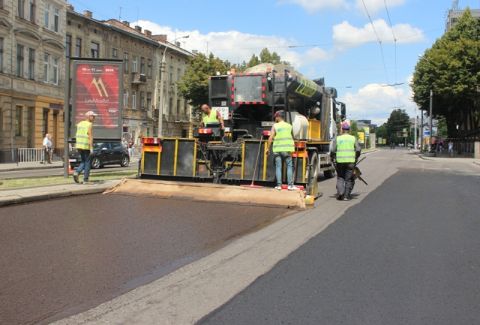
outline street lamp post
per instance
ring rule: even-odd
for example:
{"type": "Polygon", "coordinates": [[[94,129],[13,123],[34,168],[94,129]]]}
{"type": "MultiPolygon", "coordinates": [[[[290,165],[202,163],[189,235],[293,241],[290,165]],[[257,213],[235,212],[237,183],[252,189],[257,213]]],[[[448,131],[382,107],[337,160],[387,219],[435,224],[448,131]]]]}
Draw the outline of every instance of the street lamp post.
{"type": "MultiPolygon", "coordinates": [[[[163,135],[163,113],[165,105],[164,92],[165,79],[166,79],[165,75],[166,69],[166,55],[168,47],[166,42],[165,44],[165,48],[162,55],[161,65],[160,86],[160,100],[159,107],[158,130],[158,136],[160,139],[163,135]]],[[[189,35],[188,35],[176,38],[172,41],[174,45],[178,39],[184,39],[189,38],[189,35]]]]}
{"type": "Polygon", "coordinates": [[[418,146],[417,139],[417,133],[418,121],[417,110],[415,107],[415,114],[414,112],[415,117],[414,126],[414,150],[417,150],[418,146]]]}
{"type": "Polygon", "coordinates": [[[429,144],[429,152],[431,151],[432,147],[433,129],[433,118],[432,114],[433,108],[433,91],[431,88],[430,92],[430,96],[429,115],[429,127],[430,131],[429,144]]]}

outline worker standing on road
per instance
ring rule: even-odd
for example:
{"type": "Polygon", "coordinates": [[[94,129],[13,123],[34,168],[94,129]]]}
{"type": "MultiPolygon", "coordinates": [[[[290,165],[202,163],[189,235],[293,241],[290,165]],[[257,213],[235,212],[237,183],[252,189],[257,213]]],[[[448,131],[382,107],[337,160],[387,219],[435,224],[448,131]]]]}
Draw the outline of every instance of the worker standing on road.
{"type": "Polygon", "coordinates": [[[350,128],[350,123],[347,121],[343,121],[341,125],[342,134],[332,141],[330,153],[332,158],[336,163],[337,179],[337,183],[336,187],[337,191],[337,200],[351,200],[351,193],[353,189],[353,176],[355,165],[361,153],[361,147],[355,137],[349,134],[350,128]]]}
{"type": "Polygon", "coordinates": [[[298,188],[294,186],[292,153],[295,152],[295,147],[293,135],[293,129],[291,124],[285,122],[285,111],[277,111],[275,114],[275,123],[272,128],[271,131],[267,146],[267,154],[269,154],[271,145],[273,141],[273,148],[276,170],[276,179],[277,185],[274,189],[281,190],[282,188],[282,163],[285,161],[287,173],[288,190],[297,190],[298,188]]]}
{"type": "Polygon", "coordinates": [[[224,121],[220,113],[216,109],[212,109],[209,105],[205,104],[204,103],[201,107],[202,113],[202,123],[203,127],[205,127],[209,124],[220,124],[222,130],[223,128],[224,130],[224,121]]]}
{"type": "Polygon", "coordinates": [[[77,169],[74,171],[73,178],[76,183],[80,183],[79,179],[79,175],[84,171],[84,179],[83,184],[91,184],[89,181],[89,177],[91,165],[91,150],[93,150],[93,123],[97,114],[89,110],[85,115],[86,119],[82,121],[77,124],[76,141],[76,147],[79,153],[81,158],[81,162],[77,169]]]}

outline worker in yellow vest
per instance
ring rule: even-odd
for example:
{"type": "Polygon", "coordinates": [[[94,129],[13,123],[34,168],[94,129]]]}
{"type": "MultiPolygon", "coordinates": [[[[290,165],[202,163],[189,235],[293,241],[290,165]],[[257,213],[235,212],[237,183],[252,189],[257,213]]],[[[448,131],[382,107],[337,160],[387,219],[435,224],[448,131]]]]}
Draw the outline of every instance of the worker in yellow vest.
{"type": "Polygon", "coordinates": [[[91,184],[89,181],[89,177],[91,165],[91,152],[93,149],[93,123],[97,115],[92,111],[88,111],[85,115],[86,119],[82,121],[77,124],[76,139],[76,148],[80,155],[81,161],[80,165],[75,169],[73,176],[75,182],[80,184],[79,175],[84,171],[84,184],[91,184]]]}
{"type": "Polygon", "coordinates": [[[220,112],[219,113],[216,109],[212,109],[209,105],[205,104],[204,103],[201,107],[202,113],[202,123],[203,127],[207,127],[210,124],[219,124],[222,130],[223,128],[224,130],[224,121],[220,112]]]}
{"type": "Polygon", "coordinates": [[[275,114],[275,123],[272,128],[271,131],[267,146],[267,154],[269,154],[271,145],[273,141],[273,148],[276,170],[276,180],[277,186],[274,188],[281,191],[282,187],[282,172],[283,162],[285,162],[287,175],[288,190],[299,190],[294,184],[293,175],[293,168],[292,153],[295,152],[295,145],[293,135],[293,126],[285,121],[285,111],[277,111],[275,114]]]}
{"type": "Polygon", "coordinates": [[[349,134],[350,128],[350,124],[347,120],[341,123],[341,135],[337,136],[332,142],[330,150],[331,158],[335,161],[337,174],[337,183],[336,187],[337,191],[337,200],[351,200],[351,193],[353,189],[354,181],[353,176],[355,165],[361,153],[361,147],[355,137],[349,134]]]}

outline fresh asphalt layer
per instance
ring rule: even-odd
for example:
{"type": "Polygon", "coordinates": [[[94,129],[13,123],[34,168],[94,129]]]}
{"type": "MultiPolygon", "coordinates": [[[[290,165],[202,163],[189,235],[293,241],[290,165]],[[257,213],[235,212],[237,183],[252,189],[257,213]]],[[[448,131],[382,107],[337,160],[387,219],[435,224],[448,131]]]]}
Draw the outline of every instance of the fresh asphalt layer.
{"type": "Polygon", "coordinates": [[[200,258],[223,246],[233,238],[264,226],[286,212],[286,209],[253,207],[134,197],[118,195],[88,195],[6,207],[0,209],[0,245],[2,252],[0,259],[0,324],[18,324],[47,323],[88,309],[160,277],[182,266],[200,258]]]}
{"type": "MultiPolygon", "coordinates": [[[[480,324],[480,214],[478,204],[480,197],[480,170],[457,171],[458,166],[424,165],[404,168],[371,193],[359,204],[350,209],[331,226],[313,238],[221,307],[201,320],[200,324],[381,324],[480,324]]],[[[385,159],[383,154],[376,159],[385,159]]]]}

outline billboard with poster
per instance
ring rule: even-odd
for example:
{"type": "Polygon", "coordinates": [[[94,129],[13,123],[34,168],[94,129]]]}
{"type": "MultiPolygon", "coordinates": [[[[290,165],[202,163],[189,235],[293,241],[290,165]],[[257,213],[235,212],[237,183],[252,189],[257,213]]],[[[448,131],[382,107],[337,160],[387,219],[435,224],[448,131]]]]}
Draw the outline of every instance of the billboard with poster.
{"type": "Polygon", "coordinates": [[[364,144],[365,142],[365,133],[363,132],[359,132],[357,133],[358,137],[358,141],[360,144],[364,144]]]}
{"type": "Polygon", "coordinates": [[[97,114],[93,127],[94,139],[121,139],[122,133],[123,82],[123,66],[122,61],[90,60],[73,60],[72,83],[72,95],[71,100],[72,108],[70,137],[75,139],[76,129],[76,125],[81,121],[85,119],[85,112],[92,111],[97,114]]]}

